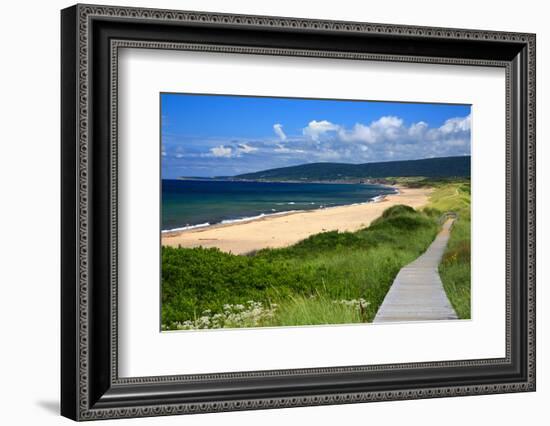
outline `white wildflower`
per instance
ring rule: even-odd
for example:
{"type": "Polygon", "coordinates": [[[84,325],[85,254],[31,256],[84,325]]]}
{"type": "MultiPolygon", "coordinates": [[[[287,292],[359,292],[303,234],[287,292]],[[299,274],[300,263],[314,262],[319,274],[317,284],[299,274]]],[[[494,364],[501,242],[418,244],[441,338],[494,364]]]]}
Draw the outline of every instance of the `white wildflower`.
{"type": "Polygon", "coordinates": [[[192,330],[203,329],[226,328],[254,327],[261,326],[268,319],[272,318],[277,307],[276,303],[265,306],[260,302],[250,300],[243,304],[227,304],[223,305],[223,312],[214,313],[210,310],[204,310],[201,316],[194,320],[188,320],[181,322],[175,322],[168,325],[163,325],[163,330],[192,330]]]}

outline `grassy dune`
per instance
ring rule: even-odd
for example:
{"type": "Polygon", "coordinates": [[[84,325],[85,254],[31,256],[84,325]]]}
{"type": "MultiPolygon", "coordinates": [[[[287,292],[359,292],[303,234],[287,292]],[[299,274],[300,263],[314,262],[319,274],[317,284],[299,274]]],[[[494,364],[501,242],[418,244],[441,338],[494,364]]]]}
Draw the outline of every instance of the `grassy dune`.
{"type": "Polygon", "coordinates": [[[414,185],[426,185],[435,187],[429,206],[420,211],[401,205],[391,207],[367,228],[354,232],[327,232],[314,235],[290,247],[278,249],[266,249],[247,256],[241,256],[224,253],[216,249],[162,247],[162,325],[164,330],[306,325],[370,322],[374,317],[398,271],[425,251],[439,230],[439,220],[443,212],[454,211],[459,215],[453,228],[449,244],[439,269],[445,289],[451,302],[460,318],[470,318],[470,181],[440,181],[416,179],[398,183],[414,185]]]}
{"type": "Polygon", "coordinates": [[[353,233],[328,232],[315,235],[289,248],[262,250],[250,256],[239,256],[223,253],[216,249],[190,249],[162,247],[162,322],[164,329],[213,328],[222,327],[308,325],[372,321],[398,270],[425,251],[439,230],[436,218],[401,205],[389,209],[369,227],[353,233]]]}

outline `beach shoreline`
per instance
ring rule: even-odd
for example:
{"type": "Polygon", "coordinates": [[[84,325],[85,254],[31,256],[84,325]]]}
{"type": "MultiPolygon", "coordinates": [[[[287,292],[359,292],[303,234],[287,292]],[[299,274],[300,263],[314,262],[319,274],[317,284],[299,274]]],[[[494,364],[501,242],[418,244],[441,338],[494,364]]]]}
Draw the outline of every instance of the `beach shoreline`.
{"type": "MultiPolygon", "coordinates": [[[[320,210],[374,203],[382,201],[389,195],[398,195],[403,188],[399,185],[395,185],[391,186],[382,184],[376,184],[379,186],[396,191],[396,192],[389,194],[378,195],[364,202],[339,205],[333,206],[329,206],[313,209],[296,209],[271,213],[263,213],[259,215],[251,217],[246,217],[229,220],[224,220],[221,222],[211,224],[207,222],[202,224],[190,225],[183,227],[165,230],[160,231],[163,236],[173,236],[185,232],[211,229],[259,220],[269,219],[271,217],[285,216],[290,214],[310,212],[320,210]]],[[[272,182],[276,184],[280,182],[272,182]]]]}
{"type": "Polygon", "coordinates": [[[236,254],[244,254],[266,248],[279,248],[292,245],[314,234],[336,230],[342,232],[346,231],[353,232],[368,226],[372,221],[381,216],[384,210],[394,205],[401,204],[409,205],[414,208],[419,208],[427,204],[432,188],[408,188],[400,186],[393,186],[399,193],[385,195],[381,200],[312,210],[296,210],[218,224],[199,226],[187,229],[166,231],[161,233],[161,242],[163,246],[182,247],[187,248],[200,247],[209,248],[214,247],[226,252],[236,254]]]}

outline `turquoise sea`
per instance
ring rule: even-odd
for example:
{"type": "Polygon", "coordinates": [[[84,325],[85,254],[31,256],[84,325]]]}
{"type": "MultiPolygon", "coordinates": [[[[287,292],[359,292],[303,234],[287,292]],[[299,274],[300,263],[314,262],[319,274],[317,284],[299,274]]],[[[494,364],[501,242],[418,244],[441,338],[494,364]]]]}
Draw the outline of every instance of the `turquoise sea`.
{"type": "Polygon", "coordinates": [[[259,182],[200,180],[162,180],[162,231],[200,227],[221,223],[227,223],[249,220],[267,215],[281,214],[290,211],[320,209],[344,205],[377,201],[379,197],[397,192],[393,188],[381,185],[365,184],[302,183],[259,182]]]}

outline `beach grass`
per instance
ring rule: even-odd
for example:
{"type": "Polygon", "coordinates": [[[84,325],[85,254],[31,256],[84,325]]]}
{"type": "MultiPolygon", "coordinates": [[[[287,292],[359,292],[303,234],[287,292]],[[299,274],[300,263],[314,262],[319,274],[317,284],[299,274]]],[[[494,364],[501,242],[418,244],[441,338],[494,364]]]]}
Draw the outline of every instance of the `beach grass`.
{"type": "Polygon", "coordinates": [[[320,294],[307,297],[299,295],[289,297],[275,312],[269,325],[276,326],[284,325],[288,326],[311,325],[346,324],[365,322],[364,308],[369,304],[364,300],[333,300],[325,294],[320,294]]]}
{"type": "Polygon", "coordinates": [[[399,204],[388,209],[368,227],[355,232],[326,232],[314,235],[290,247],[278,249],[264,249],[248,256],[241,256],[224,253],[217,249],[162,247],[162,324],[164,330],[197,328],[306,325],[368,322],[372,320],[399,270],[423,253],[433,240],[439,229],[437,217],[399,204]]]}

